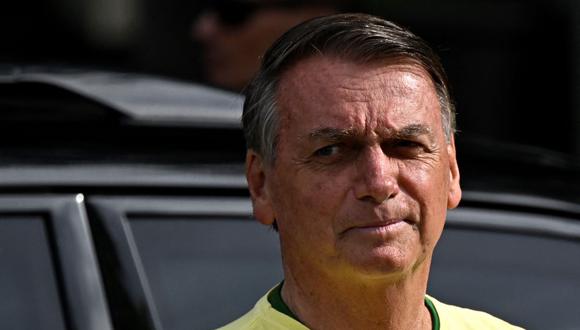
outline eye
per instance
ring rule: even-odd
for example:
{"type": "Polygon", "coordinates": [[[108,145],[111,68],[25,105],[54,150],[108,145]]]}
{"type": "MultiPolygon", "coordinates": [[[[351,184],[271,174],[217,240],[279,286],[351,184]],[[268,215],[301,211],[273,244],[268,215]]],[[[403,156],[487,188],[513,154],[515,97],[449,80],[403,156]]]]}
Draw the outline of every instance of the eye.
{"type": "Polygon", "coordinates": [[[394,144],[395,147],[406,148],[422,148],[422,144],[421,143],[410,140],[397,140],[394,144]]]}
{"type": "Polygon", "coordinates": [[[399,139],[393,141],[386,146],[385,152],[390,153],[392,156],[402,158],[412,158],[417,156],[421,154],[427,150],[422,143],[413,140],[403,139],[399,139]]]}
{"type": "Polygon", "coordinates": [[[338,153],[339,149],[339,145],[333,144],[335,145],[329,145],[321,148],[315,151],[314,155],[316,156],[325,157],[332,156],[338,153]]]}

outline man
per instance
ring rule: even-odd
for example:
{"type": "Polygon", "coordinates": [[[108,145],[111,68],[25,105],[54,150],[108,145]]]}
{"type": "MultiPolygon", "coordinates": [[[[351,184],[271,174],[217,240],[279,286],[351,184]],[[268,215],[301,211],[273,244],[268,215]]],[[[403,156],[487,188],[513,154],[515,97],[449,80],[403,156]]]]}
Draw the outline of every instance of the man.
{"type": "Polygon", "coordinates": [[[327,14],[336,13],[343,8],[342,1],[316,0],[312,1],[298,0],[210,0],[192,25],[192,35],[194,40],[200,43],[202,50],[203,71],[208,82],[216,86],[240,92],[248,83],[258,70],[260,63],[260,59],[270,44],[291,27],[310,18],[327,14]]]}
{"type": "Polygon", "coordinates": [[[512,329],[516,327],[487,314],[444,304],[425,294],[433,251],[443,229],[447,209],[457,207],[461,197],[454,141],[454,109],[448,91],[444,72],[435,54],[420,38],[393,23],[367,15],[345,14],[314,19],[294,28],[281,37],[265,55],[261,70],[247,91],[243,117],[243,125],[248,145],[246,172],[256,218],[263,224],[275,226],[279,232],[285,280],[257,303],[253,310],[224,329],[512,329]]]}

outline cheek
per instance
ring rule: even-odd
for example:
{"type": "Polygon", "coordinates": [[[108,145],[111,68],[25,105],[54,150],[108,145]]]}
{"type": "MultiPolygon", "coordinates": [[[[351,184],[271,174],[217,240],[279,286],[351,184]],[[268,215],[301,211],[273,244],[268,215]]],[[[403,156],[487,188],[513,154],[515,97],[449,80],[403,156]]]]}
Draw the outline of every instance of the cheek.
{"type": "Polygon", "coordinates": [[[449,172],[442,166],[443,162],[417,162],[402,164],[399,168],[401,188],[419,201],[427,202],[433,208],[441,205],[446,207],[447,190],[449,189],[449,172]]]}
{"type": "Polygon", "coordinates": [[[336,239],[334,232],[337,206],[333,206],[333,199],[330,193],[332,185],[322,182],[316,182],[301,180],[293,180],[279,185],[276,190],[274,213],[277,222],[283,251],[290,251],[299,256],[309,255],[315,259],[324,255],[330,255],[334,254],[336,239]]]}
{"type": "Polygon", "coordinates": [[[328,209],[332,209],[334,200],[333,193],[336,187],[332,182],[326,182],[322,180],[315,180],[311,178],[301,180],[297,178],[291,178],[282,184],[278,185],[275,200],[279,201],[281,211],[285,210],[286,212],[311,214],[315,216],[325,215],[328,211],[328,209]]]}
{"type": "MultiPolygon", "coordinates": [[[[286,28],[280,26],[279,22],[274,19],[270,13],[256,13],[253,18],[244,25],[242,29],[238,31],[236,40],[234,41],[240,47],[237,49],[244,50],[237,53],[241,56],[252,57],[255,61],[259,63],[258,58],[263,55],[270,45],[275,40],[286,31],[286,28]]],[[[293,25],[289,25],[288,28],[292,26],[293,25]]]]}
{"type": "Polygon", "coordinates": [[[284,226],[294,232],[299,231],[301,235],[323,235],[323,233],[332,233],[336,215],[344,199],[344,188],[338,181],[320,176],[303,176],[297,175],[288,175],[282,180],[278,181],[272,190],[274,205],[274,214],[280,226],[284,226]]]}
{"type": "Polygon", "coordinates": [[[424,164],[422,166],[408,167],[401,170],[401,174],[400,185],[405,194],[414,201],[419,210],[421,236],[423,240],[428,241],[437,240],[444,225],[447,207],[447,193],[449,185],[449,178],[445,171],[439,166],[431,166],[424,164]]]}

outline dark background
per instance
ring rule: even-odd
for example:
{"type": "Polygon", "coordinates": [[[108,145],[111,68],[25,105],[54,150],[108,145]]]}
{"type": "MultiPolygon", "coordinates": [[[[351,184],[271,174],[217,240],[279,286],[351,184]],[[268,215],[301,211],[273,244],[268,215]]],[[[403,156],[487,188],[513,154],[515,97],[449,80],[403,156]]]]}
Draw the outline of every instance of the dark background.
{"type": "MultiPolygon", "coordinates": [[[[560,153],[580,155],[580,2],[575,0],[493,0],[383,1],[376,0],[365,3],[366,11],[388,18],[408,27],[429,41],[440,54],[448,72],[457,104],[459,138],[476,138],[485,137],[493,141],[504,141],[547,149],[560,153]]],[[[192,81],[202,81],[199,68],[199,55],[190,36],[191,23],[202,4],[193,0],[46,0],[42,1],[21,1],[2,5],[0,12],[0,65],[25,64],[40,64],[84,66],[151,73],[192,81]]]]}

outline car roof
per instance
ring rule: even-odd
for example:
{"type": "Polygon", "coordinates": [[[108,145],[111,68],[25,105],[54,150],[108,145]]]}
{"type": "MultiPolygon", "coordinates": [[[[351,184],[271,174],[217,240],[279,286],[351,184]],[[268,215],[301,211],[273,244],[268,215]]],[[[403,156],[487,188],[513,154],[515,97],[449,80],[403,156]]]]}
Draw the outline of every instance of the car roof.
{"type": "Polygon", "coordinates": [[[105,109],[116,112],[134,122],[145,124],[181,126],[239,127],[243,99],[241,95],[197,84],[188,83],[166,78],[143,74],[135,73],[93,70],[69,69],[58,69],[32,66],[30,67],[13,67],[9,69],[0,70],[0,89],[19,87],[32,92],[41,86],[56,88],[66,92],[80,96],[88,102],[95,102],[105,109]]]}
{"type": "Polygon", "coordinates": [[[531,146],[495,141],[481,137],[477,138],[468,137],[460,135],[456,138],[457,144],[457,154],[461,176],[461,185],[464,190],[533,195],[564,200],[575,203],[580,203],[580,160],[575,156],[531,146]]]}
{"type": "Polygon", "coordinates": [[[243,96],[196,84],[142,74],[96,70],[54,69],[39,67],[15,67],[8,70],[0,70],[0,150],[0,178],[3,190],[45,187],[53,188],[102,187],[114,189],[123,188],[183,189],[194,188],[245,188],[243,165],[245,146],[240,123],[243,96]]]}

